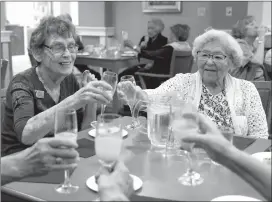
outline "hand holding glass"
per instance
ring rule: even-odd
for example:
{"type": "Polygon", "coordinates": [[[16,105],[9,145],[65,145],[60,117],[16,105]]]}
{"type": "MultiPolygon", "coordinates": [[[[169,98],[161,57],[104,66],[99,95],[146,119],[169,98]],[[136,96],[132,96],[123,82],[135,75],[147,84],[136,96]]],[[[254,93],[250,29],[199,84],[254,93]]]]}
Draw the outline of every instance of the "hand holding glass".
{"type": "Polygon", "coordinates": [[[194,134],[198,133],[199,129],[198,124],[199,122],[197,113],[196,109],[193,108],[191,104],[187,103],[186,105],[185,103],[183,110],[179,113],[181,114],[175,113],[171,125],[171,129],[175,138],[180,142],[180,147],[185,153],[187,155],[189,166],[185,174],[184,174],[177,180],[182,184],[188,186],[195,186],[200,184],[203,183],[204,179],[200,176],[200,174],[193,170],[193,161],[191,157],[193,148],[194,147],[194,143],[186,143],[182,141],[183,137],[189,134],[194,134]]]}
{"type": "MultiPolygon", "coordinates": [[[[124,75],[126,76],[122,76],[119,82],[123,84],[118,86],[118,91],[120,91],[124,96],[124,98],[127,102],[131,112],[132,115],[133,111],[133,108],[135,104],[136,94],[136,90],[133,88],[136,86],[136,82],[134,78],[134,76],[130,75],[124,75]]],[[[128,129],[134,129],[138,124],[137,119],[133,118],[132,123],[132,124],[127,126],[128,129]]]]}

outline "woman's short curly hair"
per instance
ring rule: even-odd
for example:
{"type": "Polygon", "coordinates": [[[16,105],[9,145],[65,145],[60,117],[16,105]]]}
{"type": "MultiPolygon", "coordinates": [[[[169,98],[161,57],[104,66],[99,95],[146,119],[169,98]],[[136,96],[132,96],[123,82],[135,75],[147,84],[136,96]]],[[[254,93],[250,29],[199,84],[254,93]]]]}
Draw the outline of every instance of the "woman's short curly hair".
{"type": "Polygon", "coordinates": [[[188,25],[184,24],[176,24],[171,27],[170,28],[172,32],[176,37],[179,41],[187,41],[187,40],[189,36],[190,31],[190,27],[188,25]]]}
{"type": "Polygon", "coordinates": [[[40,53],[47,38],[52,35],[58,35],[62,37],[71,37],[75,39],[76,41],[76,33],[75,26],[69,20],[64,18],[60,16],[56,17],[52,16],[47,16],[43,18],[42,18],[39,24],[36,29],[35,29],[31,35],[30,42],[30,49],[31,53],[36,52],[36,53],[40,53]]]}
{"type": "Polygon", "coordinates": [[[246,26],[252,22],[256,20],[255,19],[253,16],[246,16],[244,19],[240,20],[238,20],[236,24],[232,27],[232,35],[234,38],[238,38],[241,39],[245,38],[246,30],[247,32],[246,26]]]}
{"type": "Polygon", "coordinates": [[[231,35],[224,31],[220,30],[210,29],[210,30],[206,32],[199,36],[194,40],[192,53],[195,58],[196,58],[198,50],[199,51],[201,51],[206,44],[214,41],[220,44],[233,63],[234,67],[240,67],[242,64],[243,56],[243,52],[238,42],[231,35]]]}

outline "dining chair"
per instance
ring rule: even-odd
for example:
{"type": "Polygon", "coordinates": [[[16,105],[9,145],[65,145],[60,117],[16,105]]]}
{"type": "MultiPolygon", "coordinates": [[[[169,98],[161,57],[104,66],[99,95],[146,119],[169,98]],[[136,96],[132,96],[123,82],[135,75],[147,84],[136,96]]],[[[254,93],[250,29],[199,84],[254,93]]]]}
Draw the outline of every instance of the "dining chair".
{"type": "Polygon", "coordinates": [[[170,70],[169,74],[158,74],[154,73],[138,72],[135,73],[139,78],[141,86],[144,89],[146,89],[146,85],[143,77],[150,77],[157,78],[161,79],[161,83],[170,78],[174,77],[176,74],[181,73],[191,73],[192,66],[193,62],[193,58],[192,53],[191,51],[173,51],[172,57],[171,59],[170,70]]]}
{"type": "Polygon", "coordinates": [[[258,91],[261,98],[262,104],[265,111],[267,120],[269,133],[269,135],[271,139],[272,126],[271,128],[272,118],[271,114],[272,104],[272,88],[271,86],[272,82],[270,81],[252,81],[253,83],[256,87],[258,91]]]}
{"type": "Polygon", "coordinates": [[[3,88],[5,84],[5,81],[7,72],[8,64],[8,60],[4,59],[1,59],[1,88],[3,88]]]}
{"type": "Polygon", "coordinates": [[[1,124],[4,116],[6,103],[6,88],[2,88],[4,89],[1,89],[0,93],[1,105],[1,124]]]}

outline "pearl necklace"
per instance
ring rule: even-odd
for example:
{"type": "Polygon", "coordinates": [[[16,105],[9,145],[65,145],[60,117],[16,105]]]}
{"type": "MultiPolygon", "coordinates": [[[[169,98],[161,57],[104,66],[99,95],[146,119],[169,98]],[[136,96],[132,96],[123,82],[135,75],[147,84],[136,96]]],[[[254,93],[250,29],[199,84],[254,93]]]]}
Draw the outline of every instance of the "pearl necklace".
{"type": "Polygon", "coordinates": [[[38,69],[38,68],[37,66],[36,71],[37,75],[39,79],[43,85],[45,89],[54,101],[56,103],[58,103],[60,95],[60,87],[57,87],[59,88],[53,90],[49,89],[45,83],[45,82],[40,73],[38,69]]]}

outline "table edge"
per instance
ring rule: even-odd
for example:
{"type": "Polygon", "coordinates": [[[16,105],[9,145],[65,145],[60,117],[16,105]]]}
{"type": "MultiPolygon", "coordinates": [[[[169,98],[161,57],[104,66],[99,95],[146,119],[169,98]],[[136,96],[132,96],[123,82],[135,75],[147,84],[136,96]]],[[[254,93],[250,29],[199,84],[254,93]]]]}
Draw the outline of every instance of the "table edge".
{"type": "Polygon", "coordinates": [[[47,201],[27,194],[17,191],[14,189],[4,186],[1,187],[1,192],[5,193],[12,196],[18,197],[18,198],[30,201],[43,201],[41,202],[47,201]]]}

